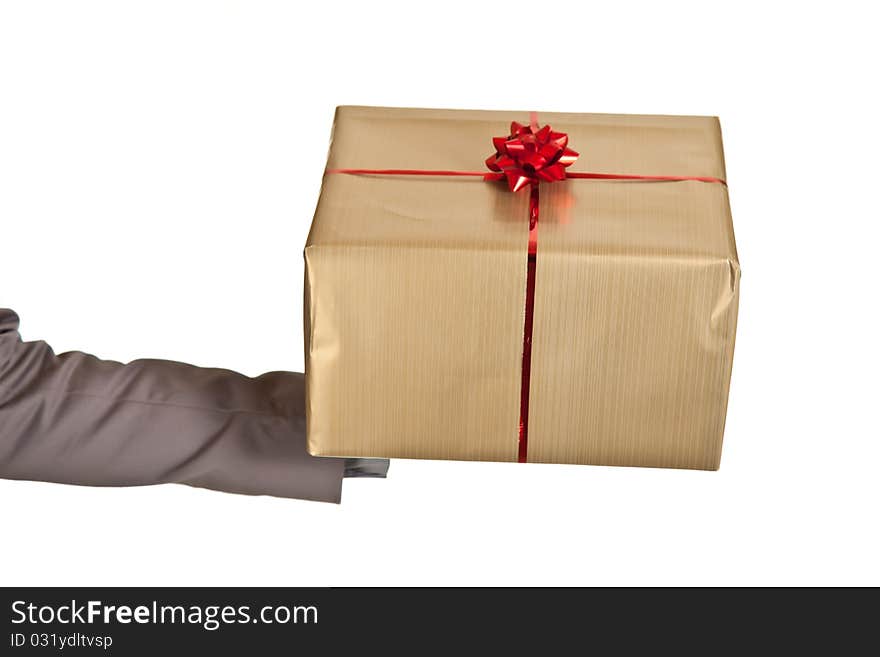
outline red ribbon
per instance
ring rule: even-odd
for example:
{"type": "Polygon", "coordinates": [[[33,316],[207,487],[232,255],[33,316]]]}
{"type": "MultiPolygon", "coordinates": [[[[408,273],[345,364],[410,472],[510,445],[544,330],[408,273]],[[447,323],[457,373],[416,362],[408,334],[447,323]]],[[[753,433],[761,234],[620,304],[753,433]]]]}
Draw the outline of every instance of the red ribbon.
{"type": "MultiPolygon", "coordinates": [[[[495,174],[478,171],[452,170],[385,169],[347,168],[326,169],[327,174],[373,175],[406,176],[479,177],[486,181],[496,181],[503,180],[506,176],[502,174],[495,174]]],[[[567,172],[564,179],[576,179],[663,182],[686,181],[695,181],[727,185],[725,180],[714,177],[649,175],[614,174],[590,172],[567,172]]]]}
{"type": "Polygon", "coordinates": [[[536,113],[532,112],[528,126],[512,121],[510,135],[492,138],[497,152],[485,161],[491,172],[454,170],[389,169],[339,168],[325,171],[332,174],[408,176],[439,176],[480,177],[486,181],[506,180],[511,191],[516,192],[528,186],[530,190],[529,203],[529,234],[523,340],[520,410],[518,441],[518,462],[527,462],[529,403],[532,342],[534,315],[539,213],[539,182],[551,183],[569,179],[665,182],[694,181],[727,185],[726,181],[716,177],[696,176],[639,175],[587,172],[568,172],[567,168],[577,160],[578,153],[568,148],[568,134],[553,131],[549,125],[539,127],[536,113]]]}

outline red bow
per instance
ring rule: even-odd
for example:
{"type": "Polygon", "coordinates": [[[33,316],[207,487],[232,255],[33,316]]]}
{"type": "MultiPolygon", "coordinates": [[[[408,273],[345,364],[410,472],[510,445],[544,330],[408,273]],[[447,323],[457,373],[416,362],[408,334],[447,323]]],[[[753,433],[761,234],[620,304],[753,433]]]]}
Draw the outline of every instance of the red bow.
{"type": "Polygon", "coordinates": [[[524,125],[514,121],[511,125],[511,134],[506,137],[496,137],[492,139],[497,152],[486,160],[486,165],[490,170],[501,173],[506,177],[511,191],[515,192],[530,184],[536,184],[540,181],[553,182],[566,179],[565,168],[571,165],[578,157],[578,153],[567,147],[568,141],[568,134],[553,131],[549,125],[539,128],[536,123],[524,125]]]}

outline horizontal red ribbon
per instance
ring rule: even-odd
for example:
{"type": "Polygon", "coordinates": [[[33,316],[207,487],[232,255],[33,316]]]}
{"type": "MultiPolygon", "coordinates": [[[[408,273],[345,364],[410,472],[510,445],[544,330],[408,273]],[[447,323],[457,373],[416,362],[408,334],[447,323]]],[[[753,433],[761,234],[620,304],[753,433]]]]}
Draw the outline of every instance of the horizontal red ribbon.
{"type": "MultiPolygon", "coordinates": [[[[340,169],[328,169],[325,173],[336,174],[365,175],[420,176],[432,176],[479,177],[486,181],[498,181],[504,179],[504,175],[499,173],[487,173],[483,171],[400,169],[338,168],[340,169]]],[[[727,185],[726,181],[716,177],[698,176],[639,175],[590,172],[565,172],[565,179],[654,181],[659,182],[694,181],[727,185]]]]}

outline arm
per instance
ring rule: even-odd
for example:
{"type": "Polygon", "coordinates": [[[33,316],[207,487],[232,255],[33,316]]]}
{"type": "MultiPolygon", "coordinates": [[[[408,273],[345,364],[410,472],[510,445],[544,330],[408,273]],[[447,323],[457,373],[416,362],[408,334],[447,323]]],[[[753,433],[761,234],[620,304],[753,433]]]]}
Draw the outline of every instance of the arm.
{"type": "Polygon", "coordinates": [[[0,477],[103,486],[122,486],[179,483],[225,491],[339,502],[343,475],[384,476],[388,462],[310,457],[305,448],[304,387],[302,374],[274,372],[252,379],[228,370],[201,368],[169,361],[141,360],[123,364],[76,352],[56,355],[45,342],[22,342],[18,332],[18,317],[13,311],[0,309],[0,477]]]}

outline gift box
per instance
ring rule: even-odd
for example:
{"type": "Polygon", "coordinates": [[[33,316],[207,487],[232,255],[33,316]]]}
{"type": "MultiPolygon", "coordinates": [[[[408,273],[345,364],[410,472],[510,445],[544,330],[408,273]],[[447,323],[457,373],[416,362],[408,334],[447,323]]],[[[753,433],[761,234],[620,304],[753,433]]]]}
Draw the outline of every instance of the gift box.
{"type": "Polygon", "coordinates": [[[740,273],[731,220],[719,122],[715,117],[582,114],[341,107],[337,109],[322,190],[305,251],[305,316],[308,444],[312,455],[509,461],[715,469],[719,466],[735,339],[740,273]]]}

